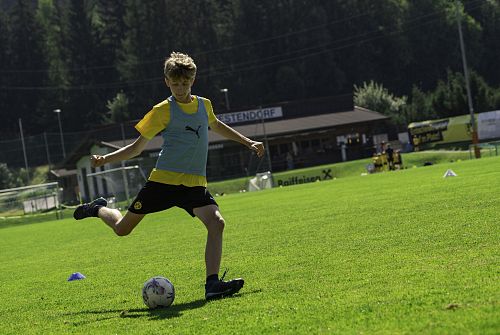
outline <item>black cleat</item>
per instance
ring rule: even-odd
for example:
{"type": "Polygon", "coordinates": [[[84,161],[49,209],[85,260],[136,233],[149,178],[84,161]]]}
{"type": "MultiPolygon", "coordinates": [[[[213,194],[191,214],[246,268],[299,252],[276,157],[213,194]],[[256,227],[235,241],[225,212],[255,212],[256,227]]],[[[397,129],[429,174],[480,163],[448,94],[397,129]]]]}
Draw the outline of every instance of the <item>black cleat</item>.
{"type": "Polygon", "coordinates": [[[106,207],[107,205],[107,200],[101,197],[91,201],[93,202],[83,204],[78,206],[75,210],[73,216],[76,220],[80,220],[89,217],[95,217],[94,213],[96,206],[106,207]]]}
{"type": "Polygon", "coordinates": [[[220,280],[214,280],[210,282],[205,285],[205,296],[206,300],[210,300],[217,299],[225,297],[230,296],[236,293],[242,288],[244,284],[244,280],[241,278],[239,278],[227,281],[223,281],[224,277],[226,273],[225,272],[220,280]]]}

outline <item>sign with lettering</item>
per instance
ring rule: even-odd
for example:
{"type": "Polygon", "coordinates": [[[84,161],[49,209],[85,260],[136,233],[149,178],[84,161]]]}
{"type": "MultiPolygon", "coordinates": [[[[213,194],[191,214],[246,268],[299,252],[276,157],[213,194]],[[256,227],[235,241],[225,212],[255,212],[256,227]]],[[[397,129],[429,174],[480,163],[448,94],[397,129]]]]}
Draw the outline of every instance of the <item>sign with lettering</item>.
{"type": "Polygon", "coordinates": [[[277,179],[276,181],[278,187],[295,185],[314,182],[319,181],[333,179],[332,172],[331,168],[326,168],[316,175],[289,176],[285,179],[277,179]]]}
{"type": "Polygon", "coordinates": [[[238,112],[221,114],[217,115],[217,118],[221,121],[227,124],[231,124],[247,122],[255,121],[265,119],[263,120],[270,119],[279,118],[283,117],[282,107],[269,107],[267,108],[257,109],[238,112]]]}

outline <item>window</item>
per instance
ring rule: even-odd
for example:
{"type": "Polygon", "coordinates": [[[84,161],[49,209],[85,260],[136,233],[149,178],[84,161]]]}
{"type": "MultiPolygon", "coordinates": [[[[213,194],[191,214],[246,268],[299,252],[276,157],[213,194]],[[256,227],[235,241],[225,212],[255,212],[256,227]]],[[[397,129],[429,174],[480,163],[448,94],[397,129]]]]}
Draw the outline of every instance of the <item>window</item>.
{"type": "Polygon", "coordinates": [[[360,135],[359,133],[349,133],[351,134],[340,135],[342,136],[337,136],[337,145],[341,145],[343,143],[347,145],[356,145],[360,143],[361,142],[360,135]]]}

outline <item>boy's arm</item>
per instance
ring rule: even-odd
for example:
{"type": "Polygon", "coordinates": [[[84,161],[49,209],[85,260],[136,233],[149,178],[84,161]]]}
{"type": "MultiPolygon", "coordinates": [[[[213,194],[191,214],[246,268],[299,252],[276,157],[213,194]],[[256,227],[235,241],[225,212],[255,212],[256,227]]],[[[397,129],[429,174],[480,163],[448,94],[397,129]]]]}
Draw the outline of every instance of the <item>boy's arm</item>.
{"type": "Polygon", "coordinates": [[[134,142],[115,151],[111,153],[107,154],[103,156],[99,155],[91,155],[91,167],[98,167],[108,163],[116,162],[129,159],[138,155],[143,151],[145,147],[149,140],[143,136],[139,136],[134,142]]]}
{"type": "Polygon", "coordinates": [[[265,149],[262,142],[254,141],[246,137],[224,123],[217,119],[210,124],[211,129],[218,134],[228,139],[235,141],[244,145],[255,152],[259,157],[263,157],[265,149]]]}

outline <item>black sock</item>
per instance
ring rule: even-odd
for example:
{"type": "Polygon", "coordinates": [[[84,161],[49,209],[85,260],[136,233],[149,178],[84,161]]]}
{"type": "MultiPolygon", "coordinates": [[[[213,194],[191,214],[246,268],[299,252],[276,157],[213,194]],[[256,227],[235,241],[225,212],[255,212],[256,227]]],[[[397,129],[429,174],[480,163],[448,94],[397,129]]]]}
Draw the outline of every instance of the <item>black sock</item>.
{"type": "Polygon", "coordinates": [[[216,281],[220,280],[218,278],[218,274],[214,274],[207,276],[206,282],[208,283],[208,282],[212,281],[216,281]]]}

